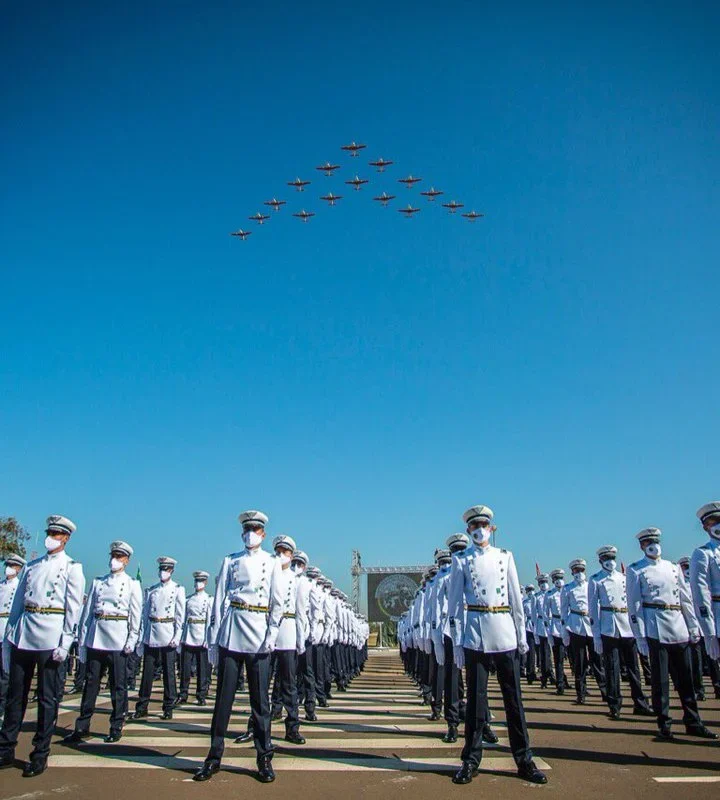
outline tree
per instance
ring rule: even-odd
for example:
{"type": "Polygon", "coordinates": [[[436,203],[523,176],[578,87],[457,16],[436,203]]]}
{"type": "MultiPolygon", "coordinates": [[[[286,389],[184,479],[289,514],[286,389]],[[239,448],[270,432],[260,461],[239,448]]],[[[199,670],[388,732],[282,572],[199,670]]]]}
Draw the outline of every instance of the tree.
{"type": "Polygon", "coordinates": [[[31,533],[13,517],[0,517],[0,557],[15,553],[25,557],[26,553],[26,548],[24,542],[30,539],[31,533]]]}

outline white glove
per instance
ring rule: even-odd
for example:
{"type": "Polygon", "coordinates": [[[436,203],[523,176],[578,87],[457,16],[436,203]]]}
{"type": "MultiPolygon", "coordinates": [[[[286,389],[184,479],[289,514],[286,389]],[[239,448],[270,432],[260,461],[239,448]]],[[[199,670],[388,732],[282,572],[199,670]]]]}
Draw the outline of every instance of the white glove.
{"type": "Polygon", "coordinates": [[[62,647],[58,647],[54,649],[52,656],[53,660],[58,663],[63,663],[66,659],[68,655],[68,650],[62,647]]]}
{"type": "Polygon", "coordinates": [[[299,644],[296,649],[298,655],[303,655],[306,651],[305,645],[303,644],[299,644]]]}
{"type": "Polygon", "coordinates": [[[174,649],[178,649],[179,645],[178,641],[173,639],[174,640],[171,640],[168,646],[169,648],[174,649]]]}
{"type": "Polygon", "coordinates": [[[603,648],[602,639],[599,637],[595,637],[593,641],[594,641],[594,646],[595,652],[599,655],[603,655],[603,648]]]}
{"type": "Polygon", "coordinates": [[[219,662],[219,651],[217,645],[210,645],[208,649],[208,658],[209,662],[213,667],[217,667],[219,662]]]}
{"type": "Polygon", "coordinates": [[[138,657],[142,657],[144,653],[144,643],[142,642],[138,642],[136,646],[136,653],[138,657]]]}
{"type": "Polygon", "coordinates": [[[527,643],[526,639],[522,638],[518,643],[518,651],[521,656],[526,655],[529,651],[529,647],[527,643]]]}
{"type": "Polygon", "coordinates": [[[701,636],[699,631],[695,630],[689,633],[689,638],[691,643],[693,644],[697,644],[700,640],[701,636]]]}
{"type": "Polygon", "coordinates": [[[266,637],[257,653],[259,654],[272,653],[275,648],[274,644],[269,641],[267,637],[266,637]]]}
{"type": "Polygon", "coordinates": [[[87,648],[84,646],[78,646],[78,659],[81,664],[85,664],[87,660],[87,648]]]}
{"type": "Polygon", "coordinates": [[[562,639],[563,645],[567,648],[569,647],[570,643],[570,637],[568,632],[564,631],[562,635],[562,639]]]}
{"type": "Polygon", "coordinates": [[[443,642],[439,642],[436,640],[433,642],[436,661],[439,666],[444,666],[445,662],[445,651],[443,642]]]}
{"type": "Polygon", "coordinates": [[[432,640],[428,638],[423,640],[424,644],[424,649],[426,654],[430,655],[432,652],[433,647],[432,646],[432,640]]]}
{"type": "Polygon", "coordinates": [[[646,637],[638,637],[636,640],[637,648],[640,655],[647,657],[649,656],[649,648],[646,637]]]}
{"type": "Polygon", "coordinates": [[[131,646],[132,645],[126,644],[123,649],[123,653],[126,655],[130,655],[133,651],[135,649],[131,646]]]}
{"type": "Polygon", "coordinates": [[[720,640],[717,636],[705,637],[705,645],[708,656],[711,660],[720,660],[720,640]]]}
{"type": "Polygon", "coordinates": [[[454,662],[458,669],[463,669],[465,665],[465,659],[464,650],[462,646],[454,646],[453,649],[454,662]]]}

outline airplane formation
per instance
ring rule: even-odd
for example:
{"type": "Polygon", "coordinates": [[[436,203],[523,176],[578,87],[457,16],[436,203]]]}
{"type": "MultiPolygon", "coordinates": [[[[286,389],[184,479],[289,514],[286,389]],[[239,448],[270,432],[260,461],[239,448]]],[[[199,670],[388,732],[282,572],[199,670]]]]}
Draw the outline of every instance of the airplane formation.
{"type": "MultiPolygon", "coordinates": [[[[353,141],[349,144],[341,146],[341,150],[347,153],[353,158],[358,158],[367,145],[353,141]]],[[[369,166],[374,167],[377,173],[383,174],[395,162],[381,157],[368,162],[369,166]]],[[[341,165],[326,161],[326,163],[316,166],[316,170],[329,178],[333,177],[337,170],[342,169],[341,165]]],[[[356,173],[351,179],[343,181],[346,185],[351,186],[357,193],[370,181],[356,173]]],[[[444,191],[431,187],[418,193],[430,203],[434,203],[437,198],[444,195],[444,191]]],[[[297,176],[293,181],[287,181],[287,186],[292,187],[298,192],[305,192],[307,186],[311,185],[311,181],[297,176]]],[[[410,174],[405,177],[398,178],[397,182],[402,184],[409,190],[422,181],[422,177],[410,174]]],[[[397,196],[382,190],[382,193],[371,198],[386,208],[397,196]]],[[[327,190],[319,198],[330,206],[334,206],[344,197],[327,190]]],[[[406,207],[397,209],[407,220],[422,211],[420,206],[414,207],[410,201],[406,207]]],[[[464,203],[454,200],[440,205],[453,215],[465,207],[464,203]]],[[[270,200],[263,201],[263,204],[278,213],[287,202],[274,197],[270,200]]],[[[316,213],[303,209],[291,215],[306,224],[316,213]]],[[[247,218],[263,226],[271,217],[270,213],[265,214],[258,212],[247,218]]],[[[472,210],[459,215],[472,222],[482,218],[484,214],[472,210]]],[[[229,234],[244,241],[253,233],[248,230],[239,229],[229,234]]]]}

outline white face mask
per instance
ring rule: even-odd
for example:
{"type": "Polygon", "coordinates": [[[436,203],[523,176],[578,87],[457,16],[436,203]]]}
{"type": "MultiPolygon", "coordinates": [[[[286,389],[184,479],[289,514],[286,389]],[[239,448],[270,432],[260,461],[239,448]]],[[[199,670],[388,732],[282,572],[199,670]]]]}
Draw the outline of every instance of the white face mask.
{"type": "Polygon", "coordinates": [[[170,578],[172,574],[172,570],[160,570],[159,573],[160,580],[163,582],[167,582],[170,578]]]}
{"type": "Polygon", "coordinates": [[[491,530],[489,526],[487,527],[482,527],[477,529],[472,532],[472,537],[474,542],[479,545],[483,545],[489,542],[491,535],[491,530]]]}
{"type": "Polygon", "coordinates": [[[17,574],[17,572],[18,572],[16,568],[11,566],[6,566],[5,569],[5,574],[8,579],[14,578],[17,574]]]}
{"type": "Polygon", "coordinates": [[[547,591],[549,585],[548,583],[543,581],[539,583],[539,587],[541,591],[547,591]]]}
{"type": "Polygon", "coordinates": [[[684,576],[687,581],[689,581],[690,577],[690,572],[689,567],[683,566],[681,568],[684,576]]]}
{"type": "Polygon", "coordinates": [[[262,541],[262,535],[255,531],[243,531],[242,537],[244,542],[247,547],[251,549],[256,547],[260,545],[262,541]]]}
{"type": "Polygon", "coordinates": [[[281,564],[284,566],[289,564],[291,560],[291,556],[290,556],[286,554],[278,554],[278,558],[281,564]]]}
{"type": "Polygon", "coordinates": [[[659,543],[650,543],[645,547],[644,551],[647,557],[654,560],[660,558],[662,551],[662,549],[659,543]]]}
{"type": "Polygon", "coordinates": [[[605,559],[601,564],[602,568],[609,573],[615,571],[616,567],[616,559],[605,559]]]}
{"type": "Polygon", "coordinates": [[[109,565],[112,572],[118,572],[124,569],[124,563],[118,559],[112,557],[109,565]]]}
{"type": "Polygon", "coordinates": [[[44,543],[45,549],[49,552],[53,552],[62,546],[63,542],[59,539],[56,539],[50,536],[47,536],[44,543]]]}
{"type": "Polygon", "coordinates": [[[205,581],[196,581],[194,585],[196,590],[197,591],[201,591],[205,589],[206,583],[205,581]]]}
{"type": "Polygon", "coordinates": [[[573,576],[577,583],[582,583],[584,582],[586,577],[585,572],[581,571],[579,571],[575,573],[574,572],[573,576]]]}
{"type": "Polygon", "coordinates": [[[564,579],[556,579],[554,582],[554,586],[559,589],[563,588],[564,584],[564,579]]]}
{"type": "Polygon", "coordinates": [[[720,539],[720,522],[710,527],[709,531],[709,535],[713,538],[720,539]]]}
{"type": "Polygon", "coordinates": [[[305,567],[302,563],[296,562],[293,566],[295,572],[299,575],[303,574],[305,571],[305,567]]]}

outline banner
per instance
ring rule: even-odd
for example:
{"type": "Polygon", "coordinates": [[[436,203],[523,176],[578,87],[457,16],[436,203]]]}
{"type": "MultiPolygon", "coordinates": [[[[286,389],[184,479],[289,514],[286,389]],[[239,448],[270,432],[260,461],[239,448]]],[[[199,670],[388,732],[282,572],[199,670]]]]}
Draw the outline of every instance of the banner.
{"type": "Polygon", "coordinates": [[[399,618],[409,607],[413,599],[422,577],[422,573],[397,572],[384,574],[374,573],[368,574],[368,617],[370,622],[396,622],[399,618]]]}

